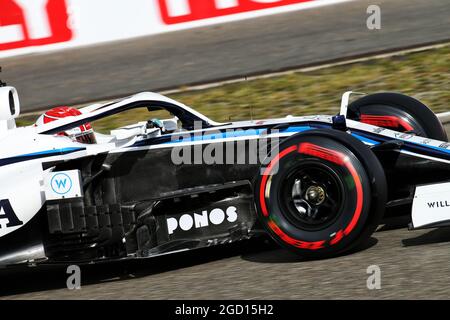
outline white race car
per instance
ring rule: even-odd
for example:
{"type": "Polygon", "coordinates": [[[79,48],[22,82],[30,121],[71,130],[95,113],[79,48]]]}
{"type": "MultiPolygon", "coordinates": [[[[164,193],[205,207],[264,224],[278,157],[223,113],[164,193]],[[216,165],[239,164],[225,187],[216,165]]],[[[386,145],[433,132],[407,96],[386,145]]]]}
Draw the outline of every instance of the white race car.
{"type": "Polygon", "coordinates": [[[367,240],[376,228],[387,209],[402,207],[412,211],[412,228],[447,225],[450,218],[449,202],[450,153],[446,134],[437,118],[427,107],[416,100],[400,94],[384,93],[365,96],[348,105],[349,93],[344,95],[340,114],[336,116],[321,115],[223,123],[217,123],[181,103],[155,93],[145,92],[104,104],[96,104],[80,109],[78,114],[26,127],[16,127],[15,119],[20,113],[18,94],[13,87],[1,86],[0,95],[0,267],[60,263],[88,263],[109,260],[145,258],[245,239],[267,233],[282,246],[302,255],[328,257],[346,252],[367,240]],[[145,121],[112,130],[110,135],[94,133],[95,140],[78,140],[65,133],[96,120],[137,108],[147,108],[150,114],[163,108],[173,115],[173,119],[145,121]]]}

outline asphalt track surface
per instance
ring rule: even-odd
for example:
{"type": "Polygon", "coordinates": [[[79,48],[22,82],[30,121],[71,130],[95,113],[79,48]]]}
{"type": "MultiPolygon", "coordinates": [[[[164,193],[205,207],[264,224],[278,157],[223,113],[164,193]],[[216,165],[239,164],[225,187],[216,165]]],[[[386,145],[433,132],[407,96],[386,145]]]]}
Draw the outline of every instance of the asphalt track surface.
{"type": "Polygon", "coordinates": [[[3,78],[18,88],[24,112],[62,104],[76,104],[121,96],[140,91],[151,90],[155,91],[188,85],[283,70],[301,66],[320,64],[325,62],[415,46],[444,41],[450,39],[450,2],[446,0],[361,0],[329,6],[196,29],[170,33],[138,39],[45,54],[38,54],[0,60],[4,71],[3,78]],[[371,31],[366,28],[367,8],[369,4],[377,4],[381,6],[382,30],[371,31]]]}
{"type": "Polygon", "coordinates": [[[82,267],[82,286],[80,290],[69,290],[65,287],[66,279],[65,269],[59,268],[0,277],[2,299],[198,299],[402,299],[448,299],[450,295],[450,228],[432,230],[408,231],[404,229],[384,230],[375,233],[368,246],[352,254],[328,260],[312,261],[302,260],[288,252],[278,248],[270,242],[258,241],[243,242],[233,246],[212,248],[156,258],[143,262],[82,267]],[[371,265],[378,265],[381,271],[381,290],[371,290],[367,289],[367,268],[371,265]]]}

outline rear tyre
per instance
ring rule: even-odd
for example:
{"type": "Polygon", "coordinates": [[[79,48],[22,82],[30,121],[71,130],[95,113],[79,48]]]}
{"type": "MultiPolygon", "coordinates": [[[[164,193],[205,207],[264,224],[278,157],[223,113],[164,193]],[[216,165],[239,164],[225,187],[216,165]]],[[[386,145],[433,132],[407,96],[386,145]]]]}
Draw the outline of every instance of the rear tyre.
{"type": "Polygon", "coordinates": [[[363,143],[346,133],[328,130],[313,130],[293,136],[282,142],[268,166],[263,168],[255,183],[255,196],[258,215],[263,225],[276,242],[300,255],[321,258],[331,257],[349,250],[365,242],[375,230],[383,216],[386,199],[386,181],[383,170],[377,158],[363,143]]]}
{"type": "Polygon", "coordinates": [[[411,97],[397,93],[377,93],[365,96],[355,101],[348,106],[348,111],[347,118],[358,121],[402,132],[412,132],[417,135],[442,141],[448,141],[447,134],[437,116],[425,105],[419,101],[411,97]]]}

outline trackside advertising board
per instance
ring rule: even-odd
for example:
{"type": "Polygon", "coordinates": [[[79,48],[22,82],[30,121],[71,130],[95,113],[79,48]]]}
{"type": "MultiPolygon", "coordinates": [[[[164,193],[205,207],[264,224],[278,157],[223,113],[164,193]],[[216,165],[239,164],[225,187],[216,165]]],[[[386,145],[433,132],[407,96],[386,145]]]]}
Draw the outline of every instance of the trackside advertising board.
{"type": "Polygon", "coordinates": [[[333,4],[351,0],[129,0],[125,1],[121,0],[0,0],[0,57],[46,51],[137,37],[231,21],[333,4]]]}

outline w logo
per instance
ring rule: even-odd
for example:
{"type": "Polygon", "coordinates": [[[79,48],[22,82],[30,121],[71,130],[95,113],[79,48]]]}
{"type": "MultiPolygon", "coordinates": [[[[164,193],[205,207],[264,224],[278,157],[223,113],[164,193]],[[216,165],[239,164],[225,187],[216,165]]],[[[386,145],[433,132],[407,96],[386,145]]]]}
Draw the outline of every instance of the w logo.
{"type": "Polygon", "coordinates": [[[55,184],[56,184],[58,189],[65,188],[66,186],[67,179],[62,179],[64,180],[55,180],[55,184]]]}
{"type": "Polygon", "coordinates": [[[52,179],[51,180],[51,186],[53,191],[58,194],[62,195],[67,193],[71,190],[72,186],[72,181],[70,177],[67,174],[63,173],[59,173],[55,175],[54,175],[52,179]]]}

